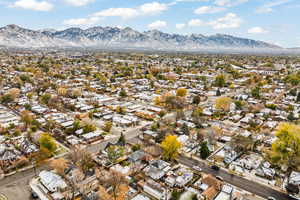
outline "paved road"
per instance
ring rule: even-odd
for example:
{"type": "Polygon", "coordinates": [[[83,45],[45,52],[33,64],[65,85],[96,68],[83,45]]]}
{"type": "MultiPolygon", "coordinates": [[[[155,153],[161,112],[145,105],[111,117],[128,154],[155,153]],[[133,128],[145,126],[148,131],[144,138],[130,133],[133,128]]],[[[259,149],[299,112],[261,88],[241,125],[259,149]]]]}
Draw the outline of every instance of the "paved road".
{"type": "Polygon", "coordinates": [[[235,175],[230,174],[227,172],[221,169],[218,171],[213,170],[203,162],[201,162],[192,158],[190,158],[183,156],[179,156],[178,161],[180,163],[185,165],[189,167],[198,166],[202,168],[203,172],[215,175],[215,176],[219,176],[223,178],[225,182],[229,183],[235,186],[262,197],[265,198],[271,196],[277,199],[278,200],[296,200],[284,193],[282,193],[264,185],[249,180],[235,175]]]}
{"type": "Polygon", "coordinates": [[[37,174],[45,168],[41,167],[40,168],[36,170],[36,173],[33,168],[22,172],[19,172],[13,175],[7,177],[1,180],[0,181],[0,194],[4,194],[6,196],[8,200],[26,200],[30,199],[30,192],[29,181],[37,174]]]}

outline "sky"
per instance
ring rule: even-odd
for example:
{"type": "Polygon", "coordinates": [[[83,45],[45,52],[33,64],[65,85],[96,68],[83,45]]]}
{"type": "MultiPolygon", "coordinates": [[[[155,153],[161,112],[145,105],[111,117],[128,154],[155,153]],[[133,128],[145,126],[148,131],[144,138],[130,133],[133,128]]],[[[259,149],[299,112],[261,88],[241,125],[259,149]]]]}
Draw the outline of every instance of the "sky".
{"type": "Polygon", "coordinates": [[[59,30],[71,27],[79,27],[84,29],[95,26],[130,27],[139,31],[145,31],[155,29],[168,33],[213,35],[218,33],[231,35],[265,41],[284,47],[300,47],[300,0],[0,0],[0,26],[5,26],[9,24],[15,24],[27,28],[36,30],[40,29],[53,28],[59,30]]]}

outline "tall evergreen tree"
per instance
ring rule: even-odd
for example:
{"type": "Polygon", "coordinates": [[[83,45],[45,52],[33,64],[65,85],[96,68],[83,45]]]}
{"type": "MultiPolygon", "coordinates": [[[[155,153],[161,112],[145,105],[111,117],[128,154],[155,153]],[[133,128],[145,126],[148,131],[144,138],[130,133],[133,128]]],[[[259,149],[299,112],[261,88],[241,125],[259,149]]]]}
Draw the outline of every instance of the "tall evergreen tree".
{"type": "Polygon", "coordinates": [[[298,92],[296,101],[299,102],[300,102],[300,92],[298,92]]]}
{"type": "Polygon", "coordinates": [[[122,132],[118,141],[118,145],[119,144],[124,146],[126,144],[126,140],[124,135],[123,132],[122,132]]]}
{"type": "Polygon", "coordinates": [[[201,158],[204,159],[208,158],[210,154],[210,152],[208,148],[207,142],[206,141],[201,143],[200,154],[201,158]]]}
{"type": "Polygon", "coordinates": [[[216,96],[221,96],[221,93],[219,89],[217,89],[216,94],[216,96]]]}
{"type": "Polygon", "coordinates": [[[189,135],[189,128],[187,124],[185,123],[184,122],[181,128],[181,131],[184,133],[182,134],[189,135]]]}
{"type": "Polygon", "coordinates": [[[194,104],[198,105],[200,102],[201,101],[200,96],[196,95],[198,96],[194,96],[193,99],[193,104],[194,104]]]}

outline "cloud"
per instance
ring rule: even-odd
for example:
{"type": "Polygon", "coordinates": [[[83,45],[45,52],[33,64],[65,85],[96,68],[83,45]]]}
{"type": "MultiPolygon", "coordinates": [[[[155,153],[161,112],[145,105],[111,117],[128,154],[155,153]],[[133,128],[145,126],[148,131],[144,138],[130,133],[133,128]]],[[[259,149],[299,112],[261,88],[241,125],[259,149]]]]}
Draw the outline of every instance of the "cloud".
{"type": "Polygon", "coordinates": [[[248,33],[253,34],[265,34],[269,32],[261,27],[252,27],[254,28],[250,28],[248,31],[248,33]]]}
{"type": "Polygon", "coordinates": [[[239,17],[234,13],[229,13],[222,17],[210,22],[208,22],[208,25],[212,26],[213,29],[223,29],[232,28],[236,28],[240,27],[241,23],[242,23],[242,19],[239,17]]]}
{"type": "Polygon", "coordinates": [[[186,27],[186,24],[182,23],[177,24],[175,25],[176,27],[176,29],[182,29],[186,27]]]}
{"type": "Polygon", "coordinates": [[[162,28],[167,26],[167,22],[159,20],[157,21],[156,21],[148,25],[148,28],[151,29],[157,29],[162,28]]]}
{"type": "Polygon", "coordinates": [[[139,10],[141,14],[146,15],[150,15],[159,14],[163,12],[164,11],[168,10],[168,5],[156,2],[151,2],[153,3],[147,3],[142,5],[137,9],[139,10]]]}
{"type": "Polygon", "coordinates": [[[63,0],[64,2],[70,5],[78,7],[83,6],[84,6],[90,3],[95,2],[95,0],[63,0]]]}
{"type": "Polygon", "coordinates": [[[54,6],[50,3],[46,1],[28,0],[19,0],[10,5],[10,7],[11,7],[24,9],[38,11],[48,11],[52,10],[54,6]]]}
{"type": "MultiPolygon", "coordinates": [[[[147,16],[156,15],[161,13],[167,10],[172,5],[170,4],[166,4],[157,2],[153,2],[151,3],[147,3],[140,5],[141,6],[131,8],[127,7],[111,8],[105,9],[95,13],[91,14],[85,18],[69,19],[63,21],[63,24],[68,25],[92,25],[97,23],[100,19],[108,17],[119,17],[123,19],[128,19],[137,17],[142,16],[147,16]]],[[[95,1],[93,0],[81,0],[81,6],[83,1],[84,3],[95,1]]],[[[76,0],[63,0],[65,1],[74,2],[78,0],[76,0]]],[[[77,5],[79,6],[79,2],[77,5]]]]}
{"type": "Polygon", "coordinates": [[[255,12],[260,13],[270,13],[274,11],[273,8],[269,7],[261,7],[255,10],[257,11],[255,12]]]}
{"type": "Polygon", "coordinates": [[[192,19],[188,22],[188,26],[193,27],[202,26],[206,25],[206,23],[199,19],[192,19]]]}
{"type": "Polygon", "coordinates": [[[181,3],[182,2],[207,2],[210,0],[175,0],[175,2],[181,3]]]}
{"type": "Polygon", "coordinates": [[[217,0],[213,3],[216,5],[221,6],[225,6],[229,4],[230,3],[232,2],[229,0],[217,0]]]}
{"type": "Polygon", "coordinates": [[[86,18],[80,18],[72,19],[64,20],[63,24],[67,25],[76,26],[84,26],[93,25],[97,23],[100,19],[99,17],[90,17],[86,18]]]}
{"type": "Polygon", "coordinates": [[[265,4],[258,8],[256,10],[257,13],[270,13],[274,11],[274,7],[280,6],[287,3],[291,2],[291,0],[274,0],[276,1],[272,1],[266,4],[265,4]]]}
{"type": "Polygon", "coordinates": [[[212,14],[224,11],[226,9],[223,7],[207,6],[203,6],[198,8],[193,12],[196,14],[200,14],[198,15],[205,14],[212,14]]]}
{"type": "Polygon", "coordinates": [[[236,6],[247,2],[250,0],[215,0],[214,3],[215,5],[223,7],[231,7],[236,6]]]}
{"type": "Polygon", "coordinates": [[[166,5],[171,6],[176,5],[180,3],[188,3],[203,2],[208,2],[211,0],[174,0],[166,5]]]}
{"type": "Polygon", "coordinates": [[[130,8],[111,8],[100,11],[94,14],[94,16],[99,17],[120,17],[124,19],[132,18],[138,16],[139,14],[139,13],[136,9],[130,8]]]}
{"type": "Polygon", "coordinates": [[[199,19],[190,19],[192,20],[188,21],[187,26],[191,27],[208,26],[213,28],[214,29],[222,29],[235,28],[239,28],[243,21],[242,18],[241,18],[234,13],[229,13],[224,16],[210,21],[203,21],[199,19]]]}
{"type": "Polygon", "coordinates": [[[168,5],[166,4],[155,2],[151,2],[153,3],[147,3],[135,8],[111,8],[100,11],[94,14],[94,16],[103,17],[120,17],[124,19],[132,18],[134,17],[141,16],[154,15],[159,14],[168,9],[168,5]]]}

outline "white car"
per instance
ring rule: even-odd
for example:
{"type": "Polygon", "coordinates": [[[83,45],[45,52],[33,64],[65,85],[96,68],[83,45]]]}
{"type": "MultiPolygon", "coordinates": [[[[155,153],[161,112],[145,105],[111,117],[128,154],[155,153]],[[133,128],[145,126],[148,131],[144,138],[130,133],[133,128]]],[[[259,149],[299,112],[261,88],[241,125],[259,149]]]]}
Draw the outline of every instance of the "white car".
{"type": "Polygon", "coordinates": [[[201,172],[203,170],[198,166],[193,166],[193,169],[201,172]]]}
{"type": "Polygon", "coordinates": [[[218,176],[216,176],[216,180],[217,179],[221,181],[224,181],[222,177],[218,176]]]}

